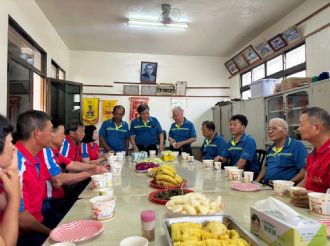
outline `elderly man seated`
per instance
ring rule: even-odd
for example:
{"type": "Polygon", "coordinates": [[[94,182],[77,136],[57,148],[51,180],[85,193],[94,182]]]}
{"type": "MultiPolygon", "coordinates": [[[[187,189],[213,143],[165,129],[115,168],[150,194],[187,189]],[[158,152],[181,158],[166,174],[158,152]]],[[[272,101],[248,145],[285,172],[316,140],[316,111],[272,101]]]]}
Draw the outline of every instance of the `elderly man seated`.
{"type": "Polygon", "coordinates": [[[305,174],[305,163],[307,155],[307,151],[304,145],[299,141],[288,137],[288,125],[286,121],[282,119],[278,118],[274,118],[270,120],[268,130],[268,135],[270,140],[273,141],[273,145],[269,149],[266,158],[266,164],[262,168],[256,180],[258,182],[262,181],[267,184],[271,185],[272,180],[290,180],[296,183],[300,182],[303,178],[305,174]]]}
{"type": "Polygon", "coordinates": [[[309,141],[314,147],[313,152],[308,155],[306,163],[306,173],[304,178],[298,185],[298,186],[307,188],[307,191],[297,191],[293,192],[293,196],[291,201],[295,206],[302,207],[309,207],[309,202],[307,193],[311,191],[325,193],[330,186],[330,114],[325,110],[318,107],[313,107],[306,110],[300,117],[300,125],[299,130],[303,139],[309,141]]]}

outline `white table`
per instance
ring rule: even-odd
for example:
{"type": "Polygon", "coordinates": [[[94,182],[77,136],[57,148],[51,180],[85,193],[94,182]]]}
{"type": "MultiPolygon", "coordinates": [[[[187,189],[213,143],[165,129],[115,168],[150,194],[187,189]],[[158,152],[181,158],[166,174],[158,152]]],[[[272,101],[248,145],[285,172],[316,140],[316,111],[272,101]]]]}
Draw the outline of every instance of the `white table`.
{"type": "MultiPolygon", "coordinates": [[[[136,173],[134,164],[128,158],[125,163],[120,176],[113,176],[113,182],[114,194],[117,198],[116,203],[115,215],[112,220],[104,223],[105,228],[103,233],[96,237],[87,241],[79,243],[79,245],[118,245],[123,238],[136,235],[141,235],[140,224],[140,212],[147,209],[155,210],[157,215],[155,235],[155,241],[148,244],[151,245],[168,245],[162,223],[163,219],[167,217],[167,210],[165,206],[152,203],[148,199],[149,193],[155,190],[149,186],[150,177],[145,173],[136,173]]],[[[202,162],[196,161],[192,164],[184,163],[174,163],[178,173],[185,179],[188,180],[187,188],[191,189],[197,192],[203,192],[209,199],[214,199],[219,195],[221,195],[225,204],[225,214],[230,215],[248,231],[250,226],[250,207],[257,201],[269,197],[275,193],[271,190],[263,190],[256,192],[240,192],[231,189],[229,181],[225,177],[223,171],[216,171],[202,168],[202,162]]],[[[60,224],[82,219],[91,219],[91,210],[89,198],[99,195],[88,186],[82,193],[79,199],[64,218],[60,224]]],[[[309,217],[313,217],[307,209],[297,208],[293,208],[298,212],[309,217]]],[[[49,238],[43,245],[50,245],[56,243],[49,238]]],[[[289,198],[276,198],[290,205],[289,198]]]]}

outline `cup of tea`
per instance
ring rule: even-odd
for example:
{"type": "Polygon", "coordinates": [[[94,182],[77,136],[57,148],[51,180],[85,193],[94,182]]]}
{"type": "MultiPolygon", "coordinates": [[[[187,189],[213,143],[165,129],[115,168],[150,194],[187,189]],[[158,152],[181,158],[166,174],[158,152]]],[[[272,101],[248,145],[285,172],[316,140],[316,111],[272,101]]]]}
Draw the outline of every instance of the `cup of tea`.
{"type": "Polygon", "coordinates": [[[115,205],[116,197],[114,196],[96,196],[98,197],[94,197],[89,200],[91,204],[92,214],[93,219],[101,220],[108,219],[112,218],[114,214],[115,209],[115,205]]]}
{"type": "Polygon", "coordinates": [[[214,162],[214,169],[218,171],[220,171],[221,170],[222,162],[214,162]]]}
{"type": "Polygon", "coordinates": [[[108,176],[101,174],[97,174],[99,175],[93,175],[91,176],[92,184],[92,188],[95,189],[106,188],[108,185],[108,176]]]}

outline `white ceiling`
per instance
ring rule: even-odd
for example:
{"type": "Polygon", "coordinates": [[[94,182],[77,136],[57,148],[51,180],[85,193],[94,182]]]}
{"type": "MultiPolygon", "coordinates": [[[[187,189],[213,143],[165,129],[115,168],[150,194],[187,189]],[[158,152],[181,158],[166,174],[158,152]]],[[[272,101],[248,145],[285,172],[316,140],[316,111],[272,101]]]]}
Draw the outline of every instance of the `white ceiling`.
{"type": "Polygon", "coordinates": [[[166,1],[160,0],[35,0],[70,50],[104,51],[109,52],[142,53],[176,55],[217,56],[227,56],[234,52],[247,42],[252,39],[301,4],[305,0],[170,0],[166,1]],[[168,3],[181,11],[181,21],[188,21],[190,25],[188,31],[173,31],[145,28],[135,28],[127,25],[127,18],[135,18],[146,16],[157,19],[161,13],[161,3],[168,3]]]}

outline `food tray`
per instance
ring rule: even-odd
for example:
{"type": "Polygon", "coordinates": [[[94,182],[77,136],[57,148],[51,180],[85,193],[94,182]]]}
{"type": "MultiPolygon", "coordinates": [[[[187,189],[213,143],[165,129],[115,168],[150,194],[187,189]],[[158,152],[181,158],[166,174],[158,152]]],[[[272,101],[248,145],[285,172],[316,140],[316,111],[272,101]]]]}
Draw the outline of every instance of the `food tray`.
{"type": "Polygon", "coordinates": [[[256,246],[265,245],[262,241],[255,236],[250,233],[246,230],[241,227],[238,223],[229,216],[225,215],[203,215],[205,216],[199,215],[201,216],[189,216],[173,218],[167,218],[163,220],[163,225],[168,243],[169,246],[173,246],[173,245],[170,233],[170,225],[175,223],[186,222],[198,223],[202,224],[207,223],[211,221],[216,221],[222,223],[226,225],[228,229],[235,230],[239,233],[240,237],[244,239],[252,246],[256,246]]]}
{"type": "MultiPolygon", "coordinates": [[[[159,192],[163,192],[167,190],[164,189],[160,189],[162,190],[157,190],[153,192],[152,191],[149,195],[149,201],[151,201],[151,202],[163,205],[164,205],[170,200],[163,200],[156,197],[156,196],[159,192]]],[[[182,189],[185,194],[193,192],[193,190],[186,189],[182,189]]],[[[166,189],[169,190],[176,190],[179,188],[169,188],[171,189],[166,189]]]]}
{"type": "Polygon", "coordinates": [[[154,179],[151,179],[149,183],[150,187],[160,189],[168,189],[177,188],[186,187],[187,183],[187,180],[183,179],[183,183],[182,185],[172,186],[161,186],[156,183],[154,179]]]}

